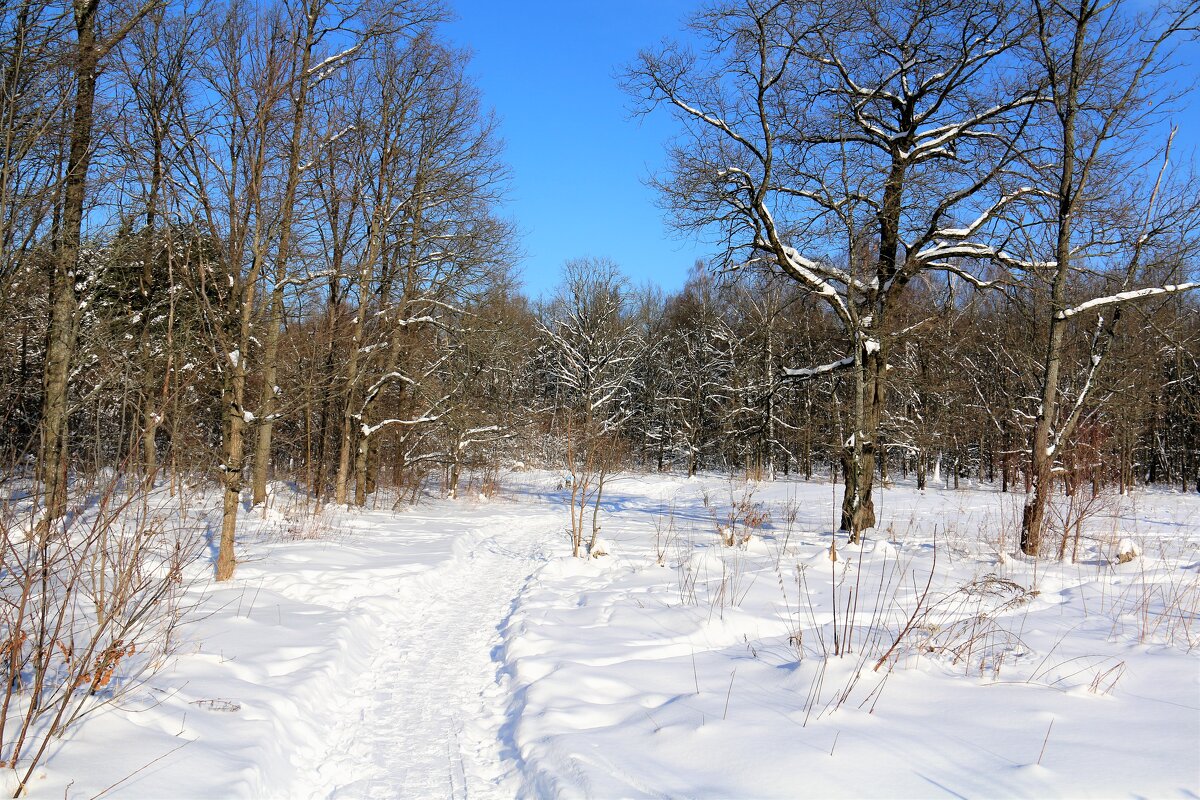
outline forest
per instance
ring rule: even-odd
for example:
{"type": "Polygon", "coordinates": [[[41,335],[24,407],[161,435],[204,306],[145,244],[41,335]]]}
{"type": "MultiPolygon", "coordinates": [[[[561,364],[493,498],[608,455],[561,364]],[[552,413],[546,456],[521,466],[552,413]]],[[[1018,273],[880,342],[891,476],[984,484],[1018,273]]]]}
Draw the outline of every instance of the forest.
{"type": "Polygon", "coordinates": [[[20,3],[6,16],[3,195],[3,452],[7,476],[35,472],[48,518],[61,516],[72,474],[110,468],[155,479],[194,474],[224,483],[230,515],[244,486],[262,503],[269,477],[298,481],[319,501],[363,505],[381,481],[417,490],[432,476],[450,493],[462,468],[493,469],[516,458],[554,465],[566,459],[649,469],[739,469],[769,475],[835,470],[851,481],[845,530],[859,499],[868,508],[873,471],[953,483],[968,475],[1009,487],[1165,484],[1196,489],[1200,480],[1200,318],[1192,288],[1199,207],[1188,154],[1170,153],[1171,46],[1194,26],[1194,14],[1161,12],[1152,43],[1118,11],[1025,18],[1002,3],[925,8],[861,24],[843,11],[855,46],[826,54],[830,10],[773,4],[714,9],[701,19],[723,48],[704,63],[683,52],[644,53],[626,77],[634,101],[675,111],[684,130],[661,188],[682,228],[720,228],[727,246],[677,294],[636,285],[602,255],[568,262],[556,295],[536,304],[522,297],[515,276],[520,243],[502,208],[506,174],[493,119],[465,74],[466,58],[436,38],[440,7],[414,3],[350,10],[332,4],[122,7],[98,2],[68,14],[55,3],[20,3]]]}
{"type": "Polygon", "coordinates": [[[564,262],[558,287],[536,299],[522,293],[520,220],[509,218],[501,120],[471,78],[470,56],[442,33],[453,8],[432,0],[72,0],[13,0],[0,7],[0,651],[9,679],[0,719],[20,737],[0,742],[8,766],[80,716],[141,633],[156,629],[198,544],[162,543],[146,498],[209,492],[217,505],[203,567],[218,583],[237,579],[247,527],[284,487],[311,511],[396,508],[498,488],[513,471],[549,470],[568,514],[562,554],[595,556],[612,487],[632,475],[737,475],[748,482],[822,481],[839,486],[829,537],[851,547],[883,527],[876,500],[895,485],[947,490],[983,486],[1018,499],[1021,558],[1075,562],[1081,529],[1061,522],[1060,505],[1145,491],[1200,492],[1200,213],[1191,86],[1200,7],[1196,2],[734,0],[706,3],[687,18],[689,44],[652,43],[617,68],[632,114],[670,118],[676,132],[653,182],[673,229],[714,243],[677,292],[653,284],[654,264],[620,264],[597,252],[564,262]],[[65,669],[73,676],[39,701],[23,701],[22,681],[42,685],[65,669]]]}

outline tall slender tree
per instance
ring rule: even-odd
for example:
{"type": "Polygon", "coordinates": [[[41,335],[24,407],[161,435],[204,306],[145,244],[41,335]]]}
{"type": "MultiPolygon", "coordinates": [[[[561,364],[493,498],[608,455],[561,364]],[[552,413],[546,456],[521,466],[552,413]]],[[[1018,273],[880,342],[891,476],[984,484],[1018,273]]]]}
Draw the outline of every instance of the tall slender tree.
{"type": "Polygon", "coordinates": [[[69,375],[75,350],[78,305],[76,296],[89,168],[94,151],[93,141],[97,84],[103,60],[161,0],[147,0],[129,10],[98,0],[73,0],[70,12],[74,36],[69,59],[74,91],[71,107],[60,221],[57,226],[50,284],[51,298],[44,371],[41,423],[42,433],[40,467],[47,524],[59,518],[65,510],[68,470],[69,375]]]}
{"type": "Polygon", "coordinates": [[[1076,4],[1037,1],[1034,54],[1047,79],[1044,132],[1048,147],[1028,147],[1032,182],[1045,188],[1030,197],[1047,201],[1030,215],[1044,220],[1045,247],[1051,251],[1044,270],[1035,270],[1049,285],[1048,324],[1041,372],[1039,402],[1031,441],[1032,489],[1023,510],[1021,548],[1029,556],[1039,553],[1056,460],[1082,418],[1118,327],[1122,304],[1200,287],[1200,282],[1186,280],[1147,286],[1146,281],[1180,272],[1196,245],[1196,227],[1200,210],[1194,187],[1177,183],[1166,168],[1169,137],[1161,158],[1162,168],[1137,175],[1146,153],[1134,145],[1169,100],[1161,81],[1170,62],[1172,44],[1184,33],[1196,30],[1200,9],[1194,2],[1175,7],[1160,6],[1137,15],[1125,4],[1103,0],[1082,0],[1076,4]],[[1062,403],[1062,376],[1068,332],[1082,319],[1091,324],[1087,362],[1073,400],[1062,403]],[[1081,299],[1077,279],[1084,272],[1104,274],[1110,294],[1081,299]]]}

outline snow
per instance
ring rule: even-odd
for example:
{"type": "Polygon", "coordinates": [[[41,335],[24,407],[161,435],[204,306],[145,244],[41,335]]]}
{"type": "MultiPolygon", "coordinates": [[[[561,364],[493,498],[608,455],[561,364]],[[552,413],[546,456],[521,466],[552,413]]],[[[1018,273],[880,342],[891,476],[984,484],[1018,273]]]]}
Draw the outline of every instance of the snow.
{"type": "Polygon", "coordinates": [[[1134,559],[1141,555],[1141,549],[1133,539],[1126,537],[1122,537],[1116,547],[1116,559],[1118,563],[1125,563],[1134,559]]]}
{"type": "MultiPolygon", "coordinates": [[[[174,657],[122,702],[88,718],[37,772],[32,795],[89,798],[113,784],[112,797],[605,797],[1186,796],[1200,785],[1200,496],[1150,491],[1108,501],[1085,525],[1077,563],[1027,559],[1015,547],[1023,497],[985,487],[921,492],[902,483],[875,496],[881,525],[858,547],[830,534],[841,492],[823,481],[751,483],[720,476],[614,476],[605,490],[604,558],[570,559],[564,502],[570,496],[553,471],[507,475],[500,492],[486,501],[429,498],[397,514],[386,496],[374,511],[315,510],[282,484],[272,486],[272,507],[242,514],[238,573],[229,584],[209,584],[207,557],[192,565],[191,614],[174,657]]],[[[179,509],[179,501],[160,497],[182,525],[219,529],[219,494],[212,490],[179,509]]]]}
{"type": "MultiPolygon", "coordinates": [[[[1056,796],[1185,793],[1196,784],[1200,718],[1195,688],[1194,619],[1182,641],[1162,629],[1148,631],[1133,620],[1149,586],[1186,588],[1194,610],[1196,527],[1190,529],[1184,578],[1167,562],[1154,580],[1128,576],[1090,553],[1077,565],[1003,563],[975,536],[984,520],[1014,519],[995,492],[897,492],[885,501],[894,535],[841,551],[836,565],[828,559],[827,486],[772,487],[774,496],[796,490],[800,511],[791,534],[777,522],[747,550],[719,547],[701,507],[682,498],[680,481],[655,494],[631,487],[611,492],[627,519],[673,505],[676,519],[689,519],[666,569],[653,563],[647,522],[606,527],[624,531],[613,558],[585,565],[559,560],[549,565],[523,597],[506,647],[520,688],[521,708],[516,731],[530,795],[541,796],[836,796],[1056,796]],[[929,571],[922,553],[934,546],[933,525],[939,525],[942,557],[933,586],[934,611],[918,619],[922,629],[875,673],[873,666],[899,630],[929,571]],[[861,588],[857,614],[861,625],[876,615],[885,622],[883,637],[874,643],[866,626],[850,632],[851,654],[823,659],[832,644],[834,583],[843,602],[861,588]],[[975,634],[974,652],[951,658],[950,645],[968,643],[975,634]],[[881,584],[898,609],[875,603],[881,584]],[[1044,755],[1039,752],[1051,721],[1054,725],[1044,755]],[[985,612],[994,615],[994,629],[979,621],[985,612]],[[956,590],[974,580],[974,596],[956,590]]],[[[1194,527],[1200,503],[1189,497],[1181,515],[1194,527]]],[[[1158,508],[1146,516],[1164,522],[1174,514],[1158,508]]]]}
{"type": "Polygon", "coordinates": [[[810,380],[823,375],[853,366],[857,360],[851,355],[834,362],[811,368],[785,368],[782,373],[786,378],[802,381],[810,380]]]}
{"type": "Polygon", "coordinates": [[[1094,309],[1128,302],[1154,296],[1172,294],[1200,289],[1200,281],[1194,281],[1180,284],[1176,284],[1125,291],[1102,297],[1093,298],[1070,308],[1058,311],[1055,315],[1056,319],[1064,320],[1081,313],[1094,309]]]}

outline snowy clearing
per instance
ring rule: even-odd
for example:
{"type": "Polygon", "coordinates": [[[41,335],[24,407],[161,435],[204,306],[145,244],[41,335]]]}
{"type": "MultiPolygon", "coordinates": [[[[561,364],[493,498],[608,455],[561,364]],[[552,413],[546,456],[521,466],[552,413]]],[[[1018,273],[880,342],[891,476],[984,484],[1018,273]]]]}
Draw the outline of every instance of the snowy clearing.
{"type": "MultiPolygon", "coordinates": [[[[385,797],[1195,796],[1200,778],[1200,497],[1158,491],[1111,499],[1085,522],[1076,563],[1013,557],[1021,498],[987,489],[884,491],[879,529],[859,547],[837,538],[837,561],[830,560],[833,491],[826,482],[751,483],[719,477],[619,476],[605,495],[604,535],[611,555],[587,561],[567,557],[566,510],[556,474],[511,475],[497,499],[425,500],[411,510],[311,513],[280,487],[271,511],[246,515],[237,579],[221,586],[199,581],[189,591],[197,606],[180,632],[178,654],[147,682],[71,731],[31,783],[33,796],[220,797],[385,797]],[[1119,563],[1131,542],[1141,554],[1119,563]]],[[[182,517],[204,527],[220,524],[214,500],[182,517]]]]}

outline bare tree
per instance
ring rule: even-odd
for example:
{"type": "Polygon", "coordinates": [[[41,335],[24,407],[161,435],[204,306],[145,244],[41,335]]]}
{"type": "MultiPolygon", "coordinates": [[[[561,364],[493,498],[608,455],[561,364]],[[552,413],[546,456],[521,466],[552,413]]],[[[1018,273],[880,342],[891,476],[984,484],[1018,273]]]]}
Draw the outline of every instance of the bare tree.
{"type": "Polygon", "coordinates": [[[605,483],[620,454],[620,430],[632,414],[632,380],[640,343],[630,316],[628,288],[614,261],[591,258],[568,261],[564,266],[563,282],[540,323],[542,346],[549,369],[547,390],[552,393],[556,415],[561,417],[567,445],[567,467],[571,476],[571,521],[572,555],[577,557],[583,552],[590,553],[600,533],[599,514],[605,483]],[[585,535],[587,507],[592,508],[590,538],[585,535]]]}
{"type": "Polygon", "coordinates": [[[626,77],[644,112],[666,105],[686,131],[670,148],[671,169],[659,186],[681,229],[720,231],[726,246],[722,262],[729,267],[755,265],[781,273],[824,302],[839,323],[850,353],[831,363],[784,372],[789,379],[803,382],[848,369],[854,380],[852,423],[843,451],[845,491],[841,524],[854,538],[876,522],[871,494],[877,434],[886,402],[888,352],[905,331],[892,329],[892,316],[910,281],[924,271],[947,271],[979,286],[988,282],[969,268],[982,260],[1010,261],[1003,249],[989,243],[987,232],[1023,192],[1003,193],[998,180],[1015,157],[1012,142],[1038,95],[1025,81],[1001,78],[995,65],[1023,39],[1029,22],[1021,4],[989,1],[967,4],[816,2],[755,0],[720,5],[695,17],[692,25],[706,48],[698,54],[673,44],[641,55],[626,77]]]}
{"type": "Polygon", "coordinates": [[[406,467],[425,458],[420,442],[445,415],[471,401],[461,380],[439,380],[459,350],[456,341],[476,324],[469,309],[506,281],[514,254],[512,225],[494,215],[507,183],[507,171],[500,160],[495,118],[484,110],[479,91],[466,77],[467,54],[436,41],[416,41],[413,56],[421,74],[419,95],[411,113],[401,211],[389,225],[390,253],[379,278],[379,307],[388,311],[378,319],[387,337],[378,359],[370,363],[385,386],[365,399],[358,418],[361,425],[355,461],[356,502],[361,505],[376,485],[384,433],[391,435],[396,481],[401,482],[406,467]]]}
{"type": "Polygon", "coordinates": [[[33,441],[41,411],[42,344],[49,315],[46,306],[25,302],[32,297],[45,298],[49,293],[45,286],[54,274],[47,266],[51,257],[47,243],[61,198],[59,192],[64,162],[62,156],[70,94],[61,65],[67,54],[69,21],[54,0],[32,0],[4,5],[0,12],[0,239],[0,318],[5,319],[5,351],[15,356],[0,385],[4,386],[3,409],[5,447],[13,457],[36,446],[33,441]]]}
{"type": "Polygon", "coordinates": [[[258,282],[266,266],[269,243],[269,223],[274,210],[270,202],[270,145],[282,122],[279,105],[286,90],[286,64],[281,54],[283,21],[277,9],[259,16],[240,3],[229,6],[213,27],[207,61],[200,67],[204,91],[214,98],[206,115],[193,108],[185,118],[185,135],[190,144],[185,156],[193,198],[206,238],[192,263],[194,295],[204,311],[207,336],[221,375],[221,468],[224,499],[216,572],[218,581],[232,578],[236,564],[234,547],[244,465],[246,432],[254,417],[247,405],[247,387],[258,282]]]}
{"type": "Polygon", "coordinates": [[[302,164],[302,157],[345,133],[339,129],[327,130],[313,143],[305,137],[314,131],[309,121],[317,90],[331,91],[331,79],[349,63],[387,50],[371,50],[376,39],[388,43],[425,35],[429,25],[442,15],[439,5],[421,0],[408,0],[385,8],[363,3],[345,5],[324,0],[304,0],[294,9],[288,8],[291,27],[285,44],[288,88],[285,97],[288,120],[281,156],[285,165],[280,178],[282,192],[274,236],[273,270],[269,277],[270,290],[261,357],[262,376],[253,463],[252,504],[258,505],[266,500],[266,486],[272,452],[272,435],[279,410],[280,390],[277,379],[280,340],[284,324],[286,299],[290,289],[310,276],[300,275],[294,262],[300,184],[313,158],[302,164]]]}
{"type": "Polygon", "coordinates": [[[54,248],[50,314],[43,381],[42,434],[40,467],[47,523],[59,518],[65,510],[67,473],[67,429],[70,368],[75,348],[77,302],[75,286],[80,255],[89,168],[93,153],[93,128],[97,83],[102,61],[161,0],[149,0],[126,10],[97,0],[74,0],[72,10],[74,40],[69,62],[74,88],[67,148],[61,216],[54,248]]]}
{"type": "Polygon", "coordinates": [[[129,333],[137,343],[135,362],[139,424],[131,433],[131,448],[141,448],[140,463],[146,480],[153,481],[159,469],[158,437],[164,414],[164,404],[173,369],[183,365],[174,361],[177,273],[173,263],[178,254],[169,220],[175,203],[174,182],[179,178],[179,124],[190,75],[198,59],[199,21],[208,11],[203,2],[197,7],[183,6],[168,13],[164,5],[153,9],[120,49],[120,69],[133,112],[123,116],[120,134],[121,155],[126,169],[130,207],[124,214],[122,229],[130,232],[128,245],[117,247],[119,258],[137,270],[135,280],[122,282],[127,305],[129,333]]]}
{"type": "Polygon", "coordinates": [[[1049,316],[1036,419],[1031,444],[1032,488],[1023,511],[1021,548],[1029,556],[1039,552],[1057,456],[1080,422],[1117,329],[1122,304],[1200,287],[1200,281],[1145,284],[1178,273],[1194,249],[1198,208],[1194,186],[1179,185],[1166,170],[1169,137],[1161,156],[1161,170],[1138,173],[1147,160],[1144,142],[1136,144],[1169,100],[1162,83],[1176,41],[1196,31],[1200,10],[1194,3],[1156,7],[1139,15],[1129,12],[1127,4],[1084,0],[1076,5],[1038,1],[1035,56],[1047,79],[1046,125],[1038,127],[1050,145],[1031,149],[1032,180],[1045,187],[1037,196],[1047,201],[1034,211],[1044,222],[1045,247],[1052,252],[1043,275],[1049,287],[1049,316]],[[1087,360],[1074,399],[1063,404],[1061,389],[1064,349],[1069,332],[1081,318],[1093,323],[1087,360]],[[1087,299],[1079,297],[1078,278],[1084,272],[1104,274],[1109,292],[1087,299]]]}

